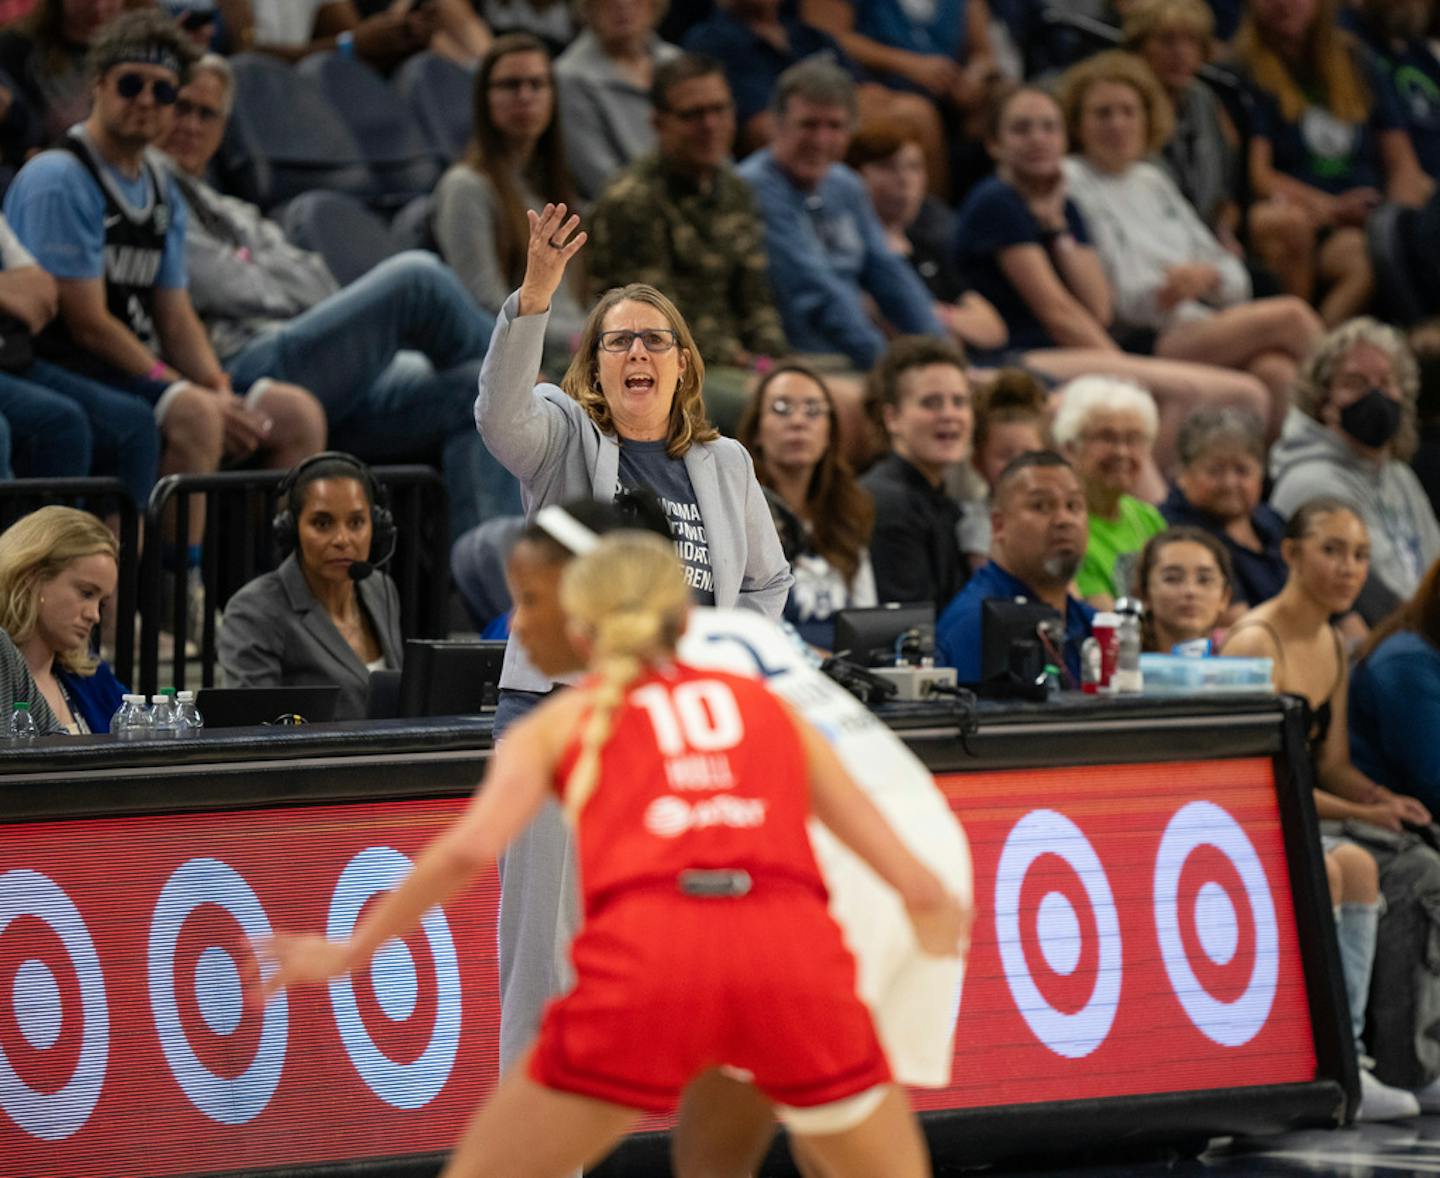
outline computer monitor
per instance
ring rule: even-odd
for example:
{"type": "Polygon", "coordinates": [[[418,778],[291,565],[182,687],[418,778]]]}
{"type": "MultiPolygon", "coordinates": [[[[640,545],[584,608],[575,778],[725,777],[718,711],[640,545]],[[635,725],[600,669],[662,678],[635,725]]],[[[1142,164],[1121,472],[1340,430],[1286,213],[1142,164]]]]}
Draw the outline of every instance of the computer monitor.
{"type": "Polygon", "coordinates": [[[1063,621],[1052,607],[1041,602],[1021,599],[993,598],[981,603],[981,645],[980,684],[1010,684],[1016,687],[1033,687],[1037,679],[1043,681],[1044,669],[1047,660],[1038,628],[1042,623],[1060,623],[1063,632],[1063,621]]]}
{"type": "Polygon", "coordinates": [[[474,640],[431,640],[411,639],[406,641],[400,687],[399,715],[405,717],[475,714],[494,709],[498,701],[498,686],[506,643],[502,641],[474,640]]]}
{"type": "Polygon", "coordinates": [[[889,604],[877,607],[844,609],[835,613],[834,653],[839,657],[863,666],[894,666],[901,661],[900,654],[918,650],[930,655],[934,652],[935,612],[933,602],[889,604]]]}

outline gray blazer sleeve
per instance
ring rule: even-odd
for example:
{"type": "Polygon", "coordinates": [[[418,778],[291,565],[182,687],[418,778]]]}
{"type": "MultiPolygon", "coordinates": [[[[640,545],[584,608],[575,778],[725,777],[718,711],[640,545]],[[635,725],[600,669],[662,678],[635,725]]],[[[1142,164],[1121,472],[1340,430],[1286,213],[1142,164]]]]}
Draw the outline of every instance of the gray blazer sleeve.
{"type": "Polygon", "coordinates": [[[492,455],[524,484],[532,481],[544,470],[562,460],[574,427],[561,409],[539,394],[556,386],[535,385],[543,351],[549,312],[526,316],[518,315],[518,291],[504,300],[482,367],[475,409],[476,426],[492,455]]]}
{"type": "Polygon", "coordinates": [[[278,581],[278,575],[272,571],[249,583],[236,593],[226,606],[217,641],[219,662],[224,684],[228,687],[273,687],[282,685],[285,644],[291,610],[278,581]]]}
{"type": "Polygon", "coordinates": [[[780,620],[793,580],[790,566],[784,555],[775,526],[774,519],[754,472],[751,456],[742,447],[738,447],[743,455],[747,483],[745,503],[744,526],[747,559],[737,605],[755,610],[775,621],[780,620]]]}

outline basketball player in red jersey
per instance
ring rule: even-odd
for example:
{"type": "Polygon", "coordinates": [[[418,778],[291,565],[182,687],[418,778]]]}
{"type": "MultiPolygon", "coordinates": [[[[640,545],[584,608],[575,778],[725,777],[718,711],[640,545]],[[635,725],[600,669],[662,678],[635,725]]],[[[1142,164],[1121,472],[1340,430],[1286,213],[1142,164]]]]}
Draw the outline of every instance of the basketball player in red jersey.
{"type": "Polygon", "coordinates": [[[810,810],[899,893],[922,946],[939,956],[957,952],[966,912],[928,869],[906,850],[820,737],[755,680],[685,667],[672,661],[688,608],[688,589],[671,545],[657,537],[620,532],[565,569],[561,594],[578,646],[590,654],[591,679],[547,702],[511,730],[495,755],[485,787],[455,824],[420,854],[408,879],[369,912],[346,943],[279,934],[266,949],[275,962],[261,995],[291,984],[319,981],[363,966],[380,945],[468,886],[529,820],[553,787],[577,825],[586,921],[573,946],[577,985],[548,1008],[535,1047],[471,1121],[444,1173],[449,1178],[564,1175],[604,1155],[644,1111],[669,1110],[693,1075],[720,1065],[753,1082],[828,1174],[922,1178],[931,1171],[918,1125],[890,1075],[867,1010],[856,995],[854,965],[833,922],[804,826],[810,810]]]}

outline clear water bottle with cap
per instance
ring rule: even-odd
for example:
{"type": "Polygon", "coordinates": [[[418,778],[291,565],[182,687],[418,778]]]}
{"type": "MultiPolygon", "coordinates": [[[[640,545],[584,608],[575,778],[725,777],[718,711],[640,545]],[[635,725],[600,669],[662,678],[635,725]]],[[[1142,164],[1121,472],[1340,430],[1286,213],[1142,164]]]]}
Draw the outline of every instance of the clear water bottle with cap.
{"type": "Polygon", "coordinates": [[[185,737],[193,735],[204,727],[204,720],[195,702],[195,694],[189,690],[178,692],[176,696],[176,705],[181,725],[181,736],[185,737]]]}
{"type": "Polygon", "coordinates": [[[30,710],[30,701],[18,700],[14,703],[9,725],[9,740],[14,741],[21,741],[33,739],[38,733],[35,720],[30,710]]]}
{"type": "Polygon", "coordinates": [[[1137,600],[1130,598],[1122,598],[1116,602],[1115,612],[1119,617],[1115,671],[1111,685],[1113,692],[1117,694],[1135,694],[1143,691],[1143,675],[1140,664],[1140,657],[1142,649],[1141,614],[1143,608],[1137,600]]]}
{"type": "Polygon", "coordinates": [[[148,738],[153,732],[153,722],[146,704],[146,697],[142,694],[124,694],[121,707],[112,716],[110,727],[111,734],[121,740],[135,740],[148,738]]]}
{"type": "Polygon", "coordinates": [[[151,701],[152,705],[151,711],[154,736],[158,739],[178,739],[181,733],[172,689],[153,696],[151,701]]]}

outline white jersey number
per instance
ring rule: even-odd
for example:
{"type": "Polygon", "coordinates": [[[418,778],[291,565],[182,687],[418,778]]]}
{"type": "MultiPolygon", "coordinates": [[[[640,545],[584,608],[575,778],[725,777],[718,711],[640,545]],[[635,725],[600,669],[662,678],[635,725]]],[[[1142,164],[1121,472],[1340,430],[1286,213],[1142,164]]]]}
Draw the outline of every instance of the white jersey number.
{"type": "Polygon", "coordinates": [[[729,749],[739,744],[744,735],[743,724],[737,703],[728,685],[712,680],[691,680],[672,689],[661,683],[648,684],[632,693],[631,699],[647,711],[662,755],[676,758],[687,751],[708,752],[729,749]]]}

